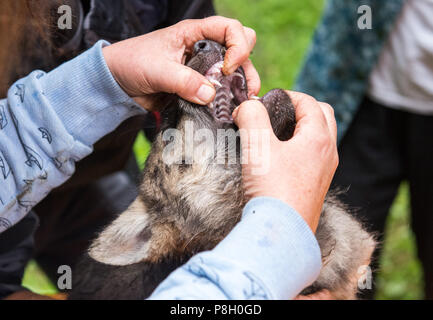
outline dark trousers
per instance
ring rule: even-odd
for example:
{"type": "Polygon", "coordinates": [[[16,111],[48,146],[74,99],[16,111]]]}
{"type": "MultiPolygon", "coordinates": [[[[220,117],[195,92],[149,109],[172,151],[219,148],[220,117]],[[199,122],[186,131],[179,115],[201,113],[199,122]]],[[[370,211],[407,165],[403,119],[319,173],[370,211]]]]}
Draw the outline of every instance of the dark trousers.
{"type": "MultiPolygon", "coordinates": [[[[366,98],[363,102],[349,129],[341,142],[339,147],[340,163],[333,181],[333,186],[348,191],[340,196],[344,202],[354,209],[356,215],[362,219],[371,231],[377,232],[382,240],[386,220],[391,205],[395,197],[402,180],[407,180],[410,186],[411,226],[415,234],[418,251],[418,256],[422,263],[424,271],[425,293],[426,299],[433,299],[433,116],[418,115],[385,107],[366,98]]],[[[373,298],[373,289],[363,294],[365,298],[373,298]]],[[[379,250],[375,254],[373,271],[377,265],[379,250]]]]}

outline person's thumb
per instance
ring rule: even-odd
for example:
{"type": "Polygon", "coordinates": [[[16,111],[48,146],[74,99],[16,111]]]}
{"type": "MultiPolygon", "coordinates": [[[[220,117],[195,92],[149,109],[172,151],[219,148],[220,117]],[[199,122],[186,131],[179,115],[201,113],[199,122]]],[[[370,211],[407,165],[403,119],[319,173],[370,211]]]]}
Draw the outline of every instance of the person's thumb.
{"type": "Polygon", "coordinates": [[[164,73],[156,85],[158,91],[175,93],[184,99],[194,103],[205,105],[211,102],[215,96],[215,88],[204,76],[191,68],[178,63],[173,63],[169,66],[167,66],[167,70],[170,70],[170,73],[164,73]]]}
{"type": "Polygon", "coordinates": [[[262,168],[269,169],[271,146],[276,138],[273,132],[268,113],[265,107],[261,102],[254,100],[249,100],[244,102],[238,107],[234,111],[232,115],[235,123],[239,128],[242,151],[242,162],[244,166],[244,172],[250,173],[255,170],[258,174],[263,171],[262,168]]]}
{"type": "Polygon", "coordinates": [[[264,105],[260,101],[254,100],[247,100],[240,105],[233,111],[232,116],[235,123],[240,129],[248,130],[253,129],[272,129],[268,113],[264,105]]]}

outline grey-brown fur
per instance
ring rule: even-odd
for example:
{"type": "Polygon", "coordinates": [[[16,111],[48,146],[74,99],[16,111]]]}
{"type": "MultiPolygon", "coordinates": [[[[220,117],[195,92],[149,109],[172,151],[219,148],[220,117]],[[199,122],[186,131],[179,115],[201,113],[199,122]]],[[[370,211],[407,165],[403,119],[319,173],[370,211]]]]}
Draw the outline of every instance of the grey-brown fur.
{"type": "MultiPolygon", "coordinates": [[[[185,140],[164,141],[164,131],[169,128],[176,128],[183,132],[192,123],[195,130],[203,128],[210,129],[216,135],[216,130],[220,128],[238,130],[231,121],[219,121],[212,109],[195,105],[178,98],[163,112],[163,127],[154,142],[145,166],[139,196],[131,206],[100,234],[90,247],[88,256],[78,267],[73,286],[72,299],[141,299],[147,297],[158,284],[173,270],[197,252],[211,249],[226,236],[239,220],[243,207],[247,200],[243,192],[239,159],[239,139],[233,140],[228,144],[212,144],[200,139],[194,142],[194,150],[208,151],[226,149],[235,150],[237,162],[233,164],[217,163],[215,153],[211,156],[187,152],[181,148],[177,149],[168,156],[162,156],[168,145],[180,147],[185,145],[185,140]],[[167,160],[174,162],[168,165],[167,160]]],[[[356,283],[348,280],[356,275],[358,267],[367,263],[375,245],[373,237],[364,231],[360,223],[350,216],[334,197],[328,196],[325,202],[316,235],[322,251],[323,267],[319,277],[311,287],[304,289],[305,294],[324,288],[330,289],[340,299],[355,299],[356,283]]],[[[282,90],[277,89],[270,92],[261,99],[268,110],[275,133],[282,140],[286,140],[292,135],[295,125],[294,109],[287,94],[282,90]]],[[[189,65],[203,74],[224,57],[224,48],[214,42],[206,42],[207,50],[202,50],[197,46],[189,65]]],[[[227,82],[232,85],[233,99],[225,106],[231,110],[246,98],[246,83],[241,76],[227,82]]],[[[218,75],[219,79],[228,80],[222,76],[218,75]]]]}

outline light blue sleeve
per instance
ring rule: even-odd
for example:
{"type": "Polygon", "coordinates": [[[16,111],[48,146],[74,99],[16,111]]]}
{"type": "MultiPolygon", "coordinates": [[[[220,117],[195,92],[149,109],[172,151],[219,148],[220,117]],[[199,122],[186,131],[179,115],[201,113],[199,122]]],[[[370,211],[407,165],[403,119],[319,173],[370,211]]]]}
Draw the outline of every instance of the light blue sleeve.
{"type": "Polygon", "coordinates": [[[145,112],[120,87],[111,74],[105,62],[101,48],[109,43],[100,41],[87,51],[50,72],[35,71],[13,84],[8,91],[7,99],[0,100],[0,232],[18,222],[35,205],[40,201],[54,188],[65,182],[74,172],[76,162],[90,154],[94,143],[113,130],[126,119],[134,115],[145,112]]]}
{"type": "Polygon", "coordinates": [[[316,239],[310,228],[299,214],[282,201],[267,197],[259,197],[250,200],[244,209],[242,219],[222,242],[212,250],[200,253],[191,258],[187,263],[170,274],[157,288],[149,299],[292,299],[304,288],[313,283],[319,274],[321,267],[321,253],[316,239]]]}

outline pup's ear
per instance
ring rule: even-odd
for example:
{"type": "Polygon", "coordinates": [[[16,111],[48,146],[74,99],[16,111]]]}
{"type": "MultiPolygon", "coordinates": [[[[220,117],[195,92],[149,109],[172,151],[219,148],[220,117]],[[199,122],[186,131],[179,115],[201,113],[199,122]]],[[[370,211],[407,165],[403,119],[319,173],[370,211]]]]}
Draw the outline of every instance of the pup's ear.
{"type": "Polygon", "coordinates": [[[93,242],[89,249],[89,255],[95,260],[105,264],[116,265],[127,265],[143,261],[149,258],[150,241],[152,234],[149,224],[148,215],[145,206],[138,197],[125,212],[124,212],[103,231],[99,234],[98,238],[93,242]]]}

